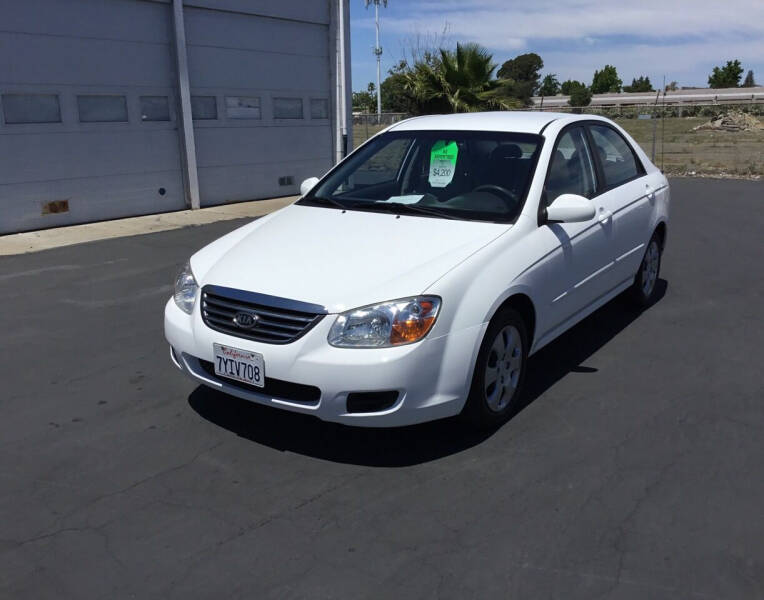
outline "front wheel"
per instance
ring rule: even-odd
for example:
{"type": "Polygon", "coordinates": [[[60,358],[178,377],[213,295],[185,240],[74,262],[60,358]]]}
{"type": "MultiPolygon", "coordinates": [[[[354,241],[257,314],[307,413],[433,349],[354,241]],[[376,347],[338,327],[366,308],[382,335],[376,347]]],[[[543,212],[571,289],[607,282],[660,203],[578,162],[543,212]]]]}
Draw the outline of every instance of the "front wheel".
{"type": "Polygon", "coordinates": [[[633,284],[630,291],[630,295],[637,305],[645,307],[650,305],[655,300],[657,284],[660,271],[662,252],[661,243],[657,234],[654,234],[651,239],[648,245],[633,284]]]}
{"type": "Polygon", "coordinates": [[[526,328],[523,320],[517,312],[509,307],[499,312],[489,324],[478,354],[469,395],[462,414],[473,425],[483,429],[497,427],[510,418],[518,409],[523,381],[525,376],[528,350],[526,328]]]}

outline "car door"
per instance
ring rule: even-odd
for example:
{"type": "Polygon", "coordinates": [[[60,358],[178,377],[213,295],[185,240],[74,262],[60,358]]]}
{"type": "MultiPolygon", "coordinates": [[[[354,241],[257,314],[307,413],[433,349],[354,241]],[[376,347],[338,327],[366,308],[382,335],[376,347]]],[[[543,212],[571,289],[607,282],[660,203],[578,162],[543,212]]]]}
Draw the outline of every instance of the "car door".
{"type": "Polygon", "coordinates": [[[651,233],[649,230],[651,215],[655,205],[655,190],[651,187],[643,165],[626,139],[614,128],[607,124],[590,122],[587,127],[602,189],[595,199],[599,219],[612,221],[612,231],[613,271],[618,284],[634,277],[640,264],[651,233]]]}
{"type": "MultiPolygon", "coordinates": [[[[613,235],[612,221],[597,214],[590,221],[570,223],[542,223],[537,233],[540,237],[541,246],[550,249],[543,264],[545,284],[542,293],[545,297],[541,299],[545,306],[543,328],[539,332],[541,338],[583,311],[613,289],[616,285],[612,271],[613,255],[612,247],[613,235]]],[[[541,201],[542,210],[562,194],[576,194],[593,200],[597,193],[596,168],[590,148],[587,135],[582,124],[561,130],[552,153],[541,201]]]]}

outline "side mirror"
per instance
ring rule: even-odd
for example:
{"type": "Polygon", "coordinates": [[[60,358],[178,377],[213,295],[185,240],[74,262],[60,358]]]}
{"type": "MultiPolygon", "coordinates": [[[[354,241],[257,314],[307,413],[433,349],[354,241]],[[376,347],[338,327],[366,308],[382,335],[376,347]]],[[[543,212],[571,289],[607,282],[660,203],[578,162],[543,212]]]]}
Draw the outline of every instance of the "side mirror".
{"type": "Polygon", "coordinates": [[[596,212],[593,203],[585,197],[573,194],[561,194],[546,208],[547,222],[583,222],[588,221],[594,218],[596,212]]]}
{"type": "Polygon", "coordinates": [[[303,197],[310,192],[313,188],[319,182],[319,178],[315,177],[311,177],[303,181],[300,186],[300,193],[303,197]]]}

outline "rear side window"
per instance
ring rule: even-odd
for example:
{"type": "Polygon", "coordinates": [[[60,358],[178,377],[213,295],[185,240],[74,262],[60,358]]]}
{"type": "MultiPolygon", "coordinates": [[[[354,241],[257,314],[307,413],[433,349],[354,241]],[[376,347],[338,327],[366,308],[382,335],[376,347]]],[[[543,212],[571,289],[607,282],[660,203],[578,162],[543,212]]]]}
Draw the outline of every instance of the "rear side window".
{"type": "Polygon", "coordinates": [[[605,187],[609,189],[620,185],[644,174],[644,169],[637,159],[632,149],[623,137],[616,131],[607,126],[591,125],[590,130],[594,145],[593,149],[599,156],[605,181],[605,187]]]}

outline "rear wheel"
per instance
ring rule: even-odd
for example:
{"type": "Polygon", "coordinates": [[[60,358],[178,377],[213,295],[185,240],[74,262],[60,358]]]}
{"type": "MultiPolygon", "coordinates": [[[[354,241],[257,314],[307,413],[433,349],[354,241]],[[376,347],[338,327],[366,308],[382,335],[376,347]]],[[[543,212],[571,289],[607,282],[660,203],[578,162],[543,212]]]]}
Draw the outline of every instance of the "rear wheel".
{"type": "Polygon", "coordinates": [[[469,395],[462,415],[474,425],[480,428],[490,428],[498,426],[510,418],[518,410],[521,390],[525,375],[527,359],[527,335],[524,321],[517,312],[510,308],[500,310],[489,325],[478,354],[469,395]]]}
{"type": "Polygon", "coordinates": [[[630,294],[635,303],[641,306],[647,306],[654,302],[660,269],[662,253],[661,241],[657,233],[652,236],[648,245],[631,289],[630,294]]]}

